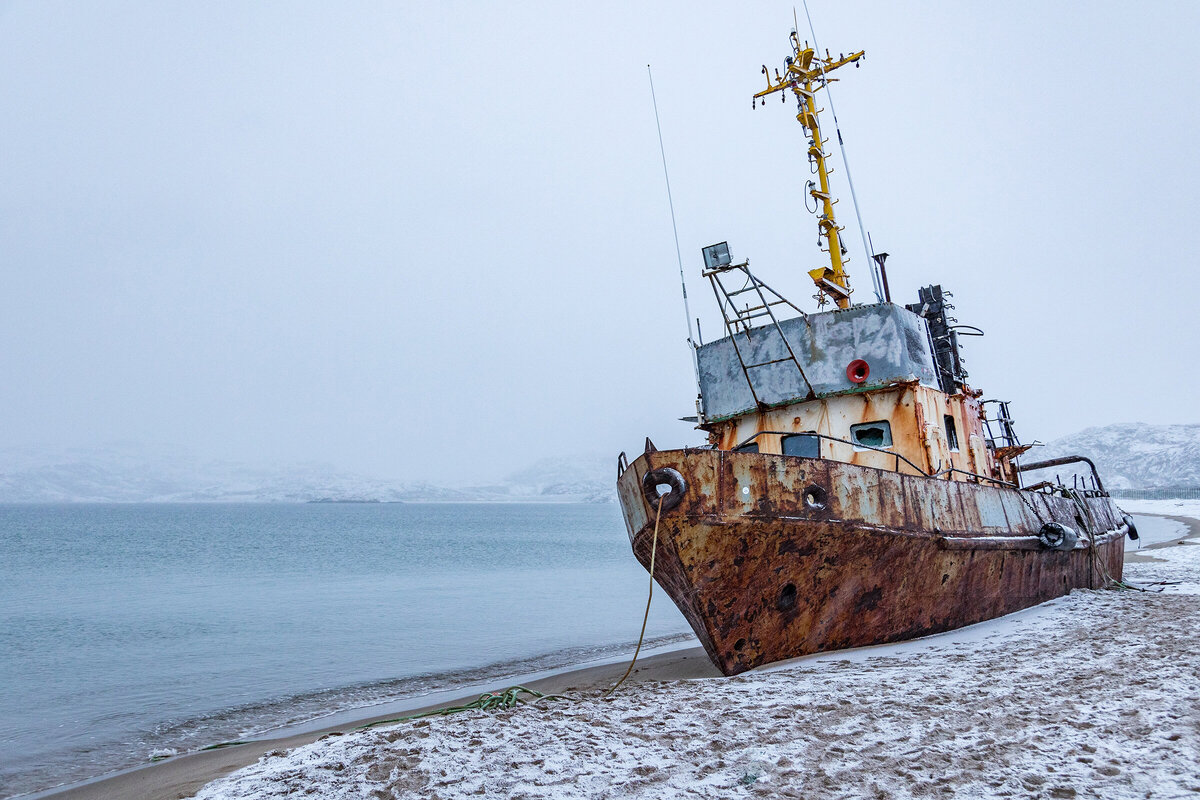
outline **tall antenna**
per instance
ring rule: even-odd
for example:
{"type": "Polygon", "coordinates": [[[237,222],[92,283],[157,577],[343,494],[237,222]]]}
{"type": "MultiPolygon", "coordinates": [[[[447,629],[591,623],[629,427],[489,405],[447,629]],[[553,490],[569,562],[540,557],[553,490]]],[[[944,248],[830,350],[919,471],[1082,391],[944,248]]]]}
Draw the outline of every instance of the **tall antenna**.
{"type": "MultiPolygon", "coordinates": [[[[863,222],[852,179],[843,139],[840,129],[832,96],[832,87],[827,83],[825,88],[834,122],[841,154],[846,172],[847,181],[855,211],[864,250],[865,258],[870,270],[875,294],[879,302],[884,302],[884,297],[877,265],[872,258],[872,253],[867,241],[863,222]]],[[[807,0],[803,0],[807,19],[813,40],[813,47],[818,53],[820,50],[808,6],[807,0]]],[[[824,69],[822,64],[822,74],[824,69]]]]}
{"type": "Polygon", "coordinates": [[[656,97],[650,65],[647,65],[648,74],[664,171],[664,177],[667,191],[681,284],[685,313],[688,329],[688,342],[691,352],[698,390],[697,405],[698,416],[700,412],[700,376],[698,363],[697,346],[693,335],[692,322],[688,300],[675,214],[669,180],[669,176],[661,130],[661,124],[657,107],[656,97]]]}

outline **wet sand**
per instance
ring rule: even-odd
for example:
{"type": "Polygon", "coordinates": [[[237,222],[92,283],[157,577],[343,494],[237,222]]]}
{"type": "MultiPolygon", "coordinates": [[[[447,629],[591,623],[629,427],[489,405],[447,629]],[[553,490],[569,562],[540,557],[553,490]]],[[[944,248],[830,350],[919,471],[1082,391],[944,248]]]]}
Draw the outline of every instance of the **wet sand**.
{"type": "MultiPolygon", "coordinates": [[[[313,742],[331,733],[351,731],[356,727],[376,721],[458,705],[477,698],[480,693],[476,692],[433,705],[415,706],[383,715],[367,716],[349,723],[306,733],[268,739],[216,750],[186,754],[96,780],[34,796],[66,800],[176,800],[193,796],[203,786],[240,768],[253,764],[266,753],[289,750],[313,742]]],[[[640,658],[622,689],[636,683],[715,677],[720,675],[699,646],[695,646],[640,658]]],[[[628,667],[628,661],[570,670],[522,684],[545,694],[601,691],[614,684],[628,667]]],[[[511,683],[497,684],[492,690],[507,688],[511,683]]]]}

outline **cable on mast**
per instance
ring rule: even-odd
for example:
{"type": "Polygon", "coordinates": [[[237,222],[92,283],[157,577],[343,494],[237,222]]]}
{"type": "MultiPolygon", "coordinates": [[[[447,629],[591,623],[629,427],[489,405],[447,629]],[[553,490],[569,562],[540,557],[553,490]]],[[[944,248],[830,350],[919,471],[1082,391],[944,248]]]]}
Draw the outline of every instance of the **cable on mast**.
{"type": "MultiPolygon", "coordinates": [[[[872,276],[874,291],[878,302],[883,302],[884,298],[877,266],[873,260],[871,251],[866,239],[866,235],[846,153],[843,139],[840,129],[832,96],[832,88],[826,81],[825,88],[834,122],[839,146],[854,207],[864,250],[865,258],[872,276]]],[[[819,53],[819,47],[811,17],[807,4],[807,0],[802,0],[813,39],[813,48],[819,53]]],[[[818,63],[824,76],[824,67],[818,63]]]]}
{"type": "Polygon", "coordinates": [[[692,322],[686,288],[686,284],[678,235],[676,220],[662,135],[651,68],[648,63],[647,67],[658,136],[670,211],[680,277],[685,314],[688,330],[688,337],[687,341],[691,352],[697,387],[697,411],[698,417],[702,417],[700,386],[700,375],[698,361],[697,347],[693,333],[692,322]]]}

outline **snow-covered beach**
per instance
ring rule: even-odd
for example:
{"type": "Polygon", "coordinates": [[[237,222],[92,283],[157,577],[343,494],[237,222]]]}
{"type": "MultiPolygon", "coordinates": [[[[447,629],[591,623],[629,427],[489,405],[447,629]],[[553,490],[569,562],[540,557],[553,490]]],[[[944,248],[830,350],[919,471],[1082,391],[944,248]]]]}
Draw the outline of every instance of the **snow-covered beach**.
{"type": "MultiPolygon", "coordinates": [[[[1082,591],[1009,617],[918,641],[805,658],[727,679],[664,680],[629,684],[605,701],[599,687],[583,687],[570,697],[497,713],[462,713],[325,738],[291,751],[273,751],[252,766],[203,788],[199,799],[272,798],[304,793],[329,798],[475,797],[582,798],[605,797],[913,797],[943,795],[970,797],[1200,797],[1200,547],[1185,541],[1144,550],[1126,566],[1127,581],[1174,581],[1159,592],[1082,591]]],[[[1139,511],[1178,514],[1200,509],[1130,502],[1139,511]]]]}

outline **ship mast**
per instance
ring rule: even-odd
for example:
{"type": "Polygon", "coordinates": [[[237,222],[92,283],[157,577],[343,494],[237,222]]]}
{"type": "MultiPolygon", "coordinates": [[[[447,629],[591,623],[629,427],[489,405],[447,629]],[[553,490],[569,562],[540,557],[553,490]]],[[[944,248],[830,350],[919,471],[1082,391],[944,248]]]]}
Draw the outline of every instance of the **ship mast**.
{"type": "Polygon", "coordinates": [[[865,55],[863,51],[834,59],[827,51],[824,58],[819,57],[813,48],[801,44],[795,31],[791,33],[792,56],[786,57],[786,72],[782,77],[776,68],[774,82],[765,64],[762,69],[767,78],[767,89],[754,94],[754,103],[770,94],[791,90],[797,99],[799,110],[797,117],[809,135],[808,155],[818,177],[818,182],[809,181],[806,188],[818,205],[819,216],[818,223],[819,237],[826,239],[831,266],[813,269],[808,272],[818,289],[818,304],[824,305],[828,294],[840,309],[850,307],[850,290],[840,237],[843,227],[837,225],[833,206],[837,201],[832,198],[829,183],[829,174],[824,147],[826,140],[821,137],[815,93],[835,79],[826,77],[828,73],[847,64],[856,62],[865,55]]]}

